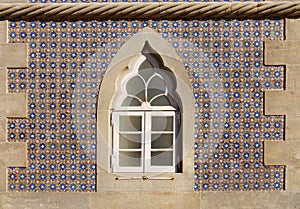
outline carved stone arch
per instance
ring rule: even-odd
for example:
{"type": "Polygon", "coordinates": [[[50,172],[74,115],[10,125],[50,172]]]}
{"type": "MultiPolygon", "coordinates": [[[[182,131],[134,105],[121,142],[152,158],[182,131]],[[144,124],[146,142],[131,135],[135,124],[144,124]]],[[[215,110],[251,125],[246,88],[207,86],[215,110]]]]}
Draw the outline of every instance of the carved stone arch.
{"type": "Polygon", "coordinates": [[[193,191],[194,181],[194,161],[193,157],[194,153],[194,100],[192,88],[184,66],[176,52],[159,34],[149,29],[144,29],[126,42],[118,52],[111,62],[106,72],[100,87],[97,106],[97,191],[137,191],[142,190],[151,191],[155,190],[162,191],[193,191]],[[140,174],[122,174],[123,178],[128,180],[116,180],[117,175],[111,172],[112,131],[111,122],[111,115],[113,98],[122,80],[132,66],[136,64],[137,59],[142,55],[142,51],[146,42],[158,53],[164,64],[174,75],[176,82],[176,91],[181,100],[181,121],[182,125],[181,129],[182,143],[182,173],[164,173],[156,174],[156,179],[158,176],[167,180],[148,180],[148,183],[142,180],[129,180],[132,177],[138,177],[140,174]]]}

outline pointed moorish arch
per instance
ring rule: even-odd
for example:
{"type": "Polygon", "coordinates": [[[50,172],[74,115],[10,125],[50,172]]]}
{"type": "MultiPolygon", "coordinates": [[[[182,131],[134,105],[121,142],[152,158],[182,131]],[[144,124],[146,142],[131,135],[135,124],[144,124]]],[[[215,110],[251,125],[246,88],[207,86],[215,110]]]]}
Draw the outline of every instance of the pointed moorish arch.
{"type": "Polygon", "coordinates": [[[184,66],[176,52],[158,33],[150,29],[146,28],[127,41],[117,53],[111,62],[106,72],[100,87],[97,105],[97,191],[162,191],[193,191],[194,183],[194,100],[192,88],[184,66]],[[116,180],[120,179],[120,175],[112,173],[111,165],[112,143],[112,129],[111,116],[114,98],[123,79],[130,71],[143,54],[143,48],[146,42],[159,56],[164,65],[173,73],[176,84],[175,90],[181,101],[180,107],[181,121],[181,135],[182,145],[181,164],[182,168],[180,172],[174,173],[156,173],[153,179],[148,179],[147,183],[142,179],[148,174],[142,173],[122,173],[123,180],[116,180]]]}

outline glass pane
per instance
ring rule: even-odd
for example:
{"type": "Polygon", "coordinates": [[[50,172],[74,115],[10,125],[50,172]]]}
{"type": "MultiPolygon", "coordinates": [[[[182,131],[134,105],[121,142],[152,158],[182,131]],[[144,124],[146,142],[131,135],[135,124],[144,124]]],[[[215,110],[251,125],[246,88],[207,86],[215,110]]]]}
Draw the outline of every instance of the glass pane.
{"type": "Polygon", "coordinates": [[[137,97],[142,101],[144,101],[142,102],[146,101],[145,94],[146,94],[144,89],[140,90],[134,95],[137,97]]]}
{"type": "Polygon", "coordinates": [[[142,130],[141,126],[142,120],[142,116],[120,116],[119,123],[119,130],[122,131],[140,131],[142,130]]]}
{"type": "MultiPolygon", "coordinates": [[[[158,95],[160,95],[165,93],[165,91],[158,89],[152,88],[148,88],[147,91],[148,97],[148,101],[149,101],[153,100],[151,99],[158,95]]],[[[160,105],[158,106],[162,106],[164,105],[160,105]]]]}
{"type": "Polygon", "coordinates": [[[173,117],[171,116],[152,116],[152,129],[150,130],[155,131],[173,131],[173,117]]]}
{"type": "Polygon", "coordinates": [[[165,151],[163,152],[151,152],[151,165],[154,166],[173,166],[173,152],[171,151],[165,151]]]}
{"type": "Polygon", "coordinates": [[[156,98],[151,102],[151,106],[171,106],[171,104],[167,97],[165,96],[160,96],[156,98]]]}
{"type": "Polygon", "coordinates": [[[166,148],[164,149],[168,148],[172,148],[173,146],[173,134],[152,134],[151,141],[151,148],[153,149],[166,148]]]}
{"type": "Polygon", "coordinates": [[[127,82],[126,87],[127,92],[129,95],[133,95],[138,96],[143,102],[145,99],[145,85],[141,78],[137,76],[136,76],[132,78],[127,82]]]}
{"type": "Polygon", "coordinates": [[[122,149],[140,149],[141,147],[141,134],[119,134],[119,148],[122,149]]]}
{"type": "Polygon", "coordinates": [[[141,106],[140,102],[136,99],[132,97],[126,97],[122,103],[121,107],[122,106],[141,106]]]}
{"type": "Polygon", "coordinates": [[[141,152],[127,152],[123,151],[119,153],[119,166],[122,167],[141,167],[141,152]]]}
{"type": "Polygon", "coordinates": [[[154,73],[153,69],[151,68],[153,68],[150,62],[146,60],[147,61],[144,61],[141,65],[139,69],[138,74],[142,76],[146,82],[147,82],[147,81],[154,73]]]}
{"type": "Polygon", "coordinates": [[[154,97],[160,94],[164,94],[166,91],[166,86],[164,82],[160,77],[156,76],[152,78],[147,87],[148,95],[147,94],[149,102],[153,97],[154,97]]]}

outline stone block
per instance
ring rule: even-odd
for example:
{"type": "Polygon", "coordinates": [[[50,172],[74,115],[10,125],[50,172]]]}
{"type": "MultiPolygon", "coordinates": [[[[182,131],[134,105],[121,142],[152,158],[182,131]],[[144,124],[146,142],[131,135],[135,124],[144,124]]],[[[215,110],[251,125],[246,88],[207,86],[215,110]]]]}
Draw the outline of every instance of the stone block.
{"type": "Polygon", "coordinates": [[[264,44],[264,61],[265,65],[293,65],[300,64],[299,54],[300,52],[300,41],[266,41],[264,44]]]}
{"type": "Polygon", "coordinates": [[[291,115],[300,114],[299,102],[300,100],[300,91],[285,91],[275,90],[271,90],[269,91],[265,91],[264,94],[264,107],[265,115],[291,115]]]}
{"type": "Polygon", "coordinates": [[[124,209],[146,209],[150,208],[155,209],[200,209],[200,194],[196,192],[188,193],[146,193],[107,193],[103,192],[95,193],[42,193],[38,192],[34,193],[8,193],[2,192],[0,195],[0,201],[1,209],[41,209],[39,208],[48,209],[124,209]]]}
{"type": "Polygon", "coordinates": [[[7,119],[5,118],[0,118],[0,142],[6,142],[7,138],[7,119]]]}
{"type": "Polygon", "coordinates": [[[0,93],[4,93],[8,92],[6,90],[7,81],[6,80],[7,76],[6,78],[7,73],[7,69],[5,68],[1,68],[0,66],[0,93]]]}
{"type": "Polygon", "coordinates": [[[0,118],[3,117],[26,117],[27,113],[27,97],[26,93],[19,93],[1,94],[0,92],[0,118]]]}
{"type": "Polygon", "coordinates": [[[7,180],[7,172],[6,167],[0,167],[0,192],[5,192],[7,189],[7,182],[6,184],[7,180]]]}
{"type": "Polygon", "coordinates": [[[27,164],[27,143],[23,143],[19,142],[15,143],[11,142],[1,142],[0,145],[0,168],[1,166],[4,167],[8,166],[15,167],[25,167],[27,164]]]}
{"type": "Polygon", "coordinates": [[[300,35],[299,31],[300,25],[300,19],[285,19],[285,23],[286,29],[285,27],[286,40],[300,40],[300,35]]]}
{"type": "Polygon", "coordinates": [[[294,115],[287,115],[285,121],[285,140],[300,140],[300,116],[294,115]]]}
{"type": "Polygon", "coordinates": [[[286,90],[300,90],[300,65],[287,65],[286,68],[286,73],[285,82],[286,90]]]}
{"type": "Polygon", "coordinates": [[[286,190],[289,191],[300,191],[300,183],[299,179],[300,173],[300,166],[297,166],[289,165],[287,166],[286,167],[285,185],[286,190]]]}
{"type": "Polygon", "coordinates": [[[300,202],[300,192],[276,191],[267,191],[261,192],[257,191],[243,192],[235,191],[233,192],[203,192],[199,195],[201,196],[200,201],[200,209],[294,209],[299,208],[300,202]]]}
{"type": "Polygon", "coordinates": [[[28,57],[27,44],[21,43],[0,43],[0,67],[9,67],[13,68],[20,67],[27,67],[28,63],[27,62],[28,57]]]}
{"type": "MultiPolygon", "coordinates": [[[[0,42],[1,42],[7,43],[8,39],[7,41],[8,37],[8,31],[7,33],[8,29],[8,21],[0,21],[0,42]]],[[[0,2],[1,4],[1,0],[0,2]]]]}
{"type": "Polygon", "coordinates": [[[160,193],[158,192],[144,193],[138,192],[140,193],[91,193],[91,208],[112,209],[138,209],[142,208],[149,209],[147,208],[160,209],[200,209],[199,193],[194,192],[190,193],[160,193]]]}
{"type": "Polygon", "coordinates": [[[0,0],[0,3],[29,3],[29,0],[0,0]]]}
{"type": "Polygon", "coordinates": [[[299,153],[300,147],[300,141],[297,141],[294,140],[290,141],[264,141],[264,164],[267,165],[300,165],[300,151],[299,153]]]}
{"type": "MultiPolygon", "coordinates": [[[[90,204],[90,194],[86,193],[62,193],[64,192],[59,193],[33,192],[13,193],[0,193],[0,208],[3,209],[61,209],[91,209],[90,204]]],[[[101,209],[101,204],[96,207],[101,209]]]]}

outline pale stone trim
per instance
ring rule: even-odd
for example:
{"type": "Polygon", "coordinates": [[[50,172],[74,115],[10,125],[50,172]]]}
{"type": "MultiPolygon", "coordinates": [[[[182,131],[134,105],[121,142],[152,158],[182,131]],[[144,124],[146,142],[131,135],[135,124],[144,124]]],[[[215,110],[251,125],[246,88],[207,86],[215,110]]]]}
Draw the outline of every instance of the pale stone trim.
{"type": "Polygon", "coordinates": [[[0,193],[0,204],[2,209],[22,209],[26,208],[35,209],[52,209],[56,208],[69,209],[141,209],[292,209],[299,208],[300,202],[300,191],[256,191],[244,192],[236,191],[224,192],[190,192],[186,193],[180,192],[176,193],[168,192],[163,193],[157,192],[140,192],[136,193],[116,192],[112,193],[108,192],[88,193],[47,193],[43,192],[29,193],[0,193]]]}
{"type": "Polygon", "coordinates": [[[300,52],[300,40],[287,40],[285,41],[266,41],[264,45],[265,48],[264,53],[264,61],[265,65],[293,65],[300,64],[300,60],[298,56],[300,52]]]}
{"type": "Polygon", "coordinates": [[[0,85],[0,94],[3,93],[7,93],[7,83],[6,79],[7,73],[7,69],[2,67],[2,69],[0,66],[0,82],[1,80],[0,85]]]}
{"type": "Polygon", "coordinates": [[[285,119],[285,140],[298,140],[300,143],[300,115],[287,115],[285,119]]]}
{"type": "Polygon", "coordinates": [[[296,165],[288,165],[287,167],[286,165],[286,170],[285,177],[286,175],[285,186],[286,190],[291,191],[300,191],[300,183],[299,179],[300,173],[300,166],[296,165]]]}
{"type": "Polygon", "coordinates": [[[7,170],[6,166],[2,167],[4,166],[0,166],[0,177],[1,175],[0,180],[0,196],[2,191],[3,192],[7,191],[7,170]]]}
{"type": "MultiPolygon", "coordinates": [[[[0,32],[1,30],[0,35],[0,42],[2,42],[7,43],[8,39],[7,41],[8,37],[8,21],[0,21],[0,32]]],[[[1,3],[1,0],[0,1],[1,3]]]]}
{"type": "Polygon", "coordinates": [[[5,118],[1,117],[0,118],[0,142],[6,142],[7,138],[7,119],[4,117],[5,118]]]}
{"type": "Polygon", "coordinates": [[[0,191],[7,191],[7,172],[6,168],[10,166],[15,167],[27,167],[27,143],[20,143],[6,142],[7,138],[7,117],[27,117],[27,97],[26,93],[17,93],[15,94],[7,92],[7,67],[27,67],[27,44],[12,44],[8,43],[8,21],[2,21],[0,24],[0,191]]]}
{"type": "Polygon", "coordinates": [[[61,192],[58,193],[54,192],[38,192],[8,193],[0,192],[0,201],[1,209],[200,209],[200,193],[125,193],[107,193],[103,192],[97,193],[83,193],[61,192]]]}
{"type": "Polygon", "coordinates": [[[25,93],[12,93],[2,94],[0,92],[0,118],[3,117],[8,117],[25,118],[27,115],[27,94],[25,93]]]}
{"type": "Polygon", "coordinates": [[[29,3],[29,0],[0,0],[0,3],[29,3]]]}
{"type": "Polygon", "coordinates": [[[15,142],[1,142],[0,145],[0,167],[5,167],[9,166],[14,167],[26,167],[27,165],[27,143],[15,142]]]}
{"type": "Polygon", "coordinates": [[[285,19],[285,39],[288,40],[294,40],[299,41],[300,39],[300,32],[299,34],[300,23],[299,19],[285,19]]]}
{"type": "Polygon", "coordinates": [[[237,191],[235,192],[206,192],[200,193],[201,198],[200,199],[200,209],[292,209],[299,208],[300,202],[300,192],[286,191],[266,191],[262,192],[258,191],[243,192],[237,191]]]}
{"type": "Polygon", "coordinates": [[[15,68],[19,67],[20,68],[24,68],[28,66],[27,59],[28,55],[27,44],[23,43],[0,43],[0,58],[1,62],[0,63],[0,67],[8,67],[15,68]]]}
{"type": "Polygon", "coordinates": [[[299,102],[300,100],[300,91],[291,91],[285,90],[287,91],[275,90],[267,90],[269,91],[265,91],[265,95],[264,99],[265,105],[265,114],[268,115],[291,115],[300,114],[299,102]]]}
{"type": "Polygon", "coordinates": [[[125,19],[207,19],[253,19],[266,18],[270,19],[279,18],[300,18],[299,10],[300,11],[299,1],[289,2],[291,1],[271,2],[132,2],[129,4],[126,2],[84,3],[72,4],[68,3],[24,4],[18,4],[14,3],[8,4],[4,4],[0,2],[0,19],[14,21],[19,20],[34,21],[41,20],[54,21],[103,20],[112,19],[116,20],[125,19]]]}
{"type": "Polygon", "coordinates": [[[184,193],[182,192],[175,193],[171,192],[164,192],[166,193],[158,192],[147,192],[122,193],[118,192],[112,193],[106,193],[100,192],[102,193],[97,193],[91,194],[91,202],[90,209],[98,208],[117,209],[200,209],[201,202],[199,193],[191,192],[184,193]]]}
{"type": "Polygon", "coordinates": [[[300,144],[299,141],[292,140],[290,141],[274,141],[266,140],[264,143],[264,164],[267,165],[300,165],[300,156],[299,152],[300,148],[300,144]]]}
{"type": "Polygon", "coordinates": [[[264,163],[267,165],[286,165],[285,185],[285,189],[289,191],[299,191],[300,189],[299,177],[300,171],[300,159],[299,155],[300,147],[300,112],[299,108],[300,96],[300,61],[299,57],[300,35],[299,31],[300,25],[300,19],[286,19],[285,41],[275,42],[266,42],[264,54],[265,56],[265,64],[272,65],[286,65],[286,79],[285,83],[286,91],[266,91],[264,100],[265,102],[265,115],[286,115],[285,122],[285,141],[264,141],[264,163]]]}
{"type": "MultiPolygon", "coordinates": [[[[98,99],[97,116],[97,191],[193,191],[194,179],[194,169],[193,167],[194,161],[193,157],[194,153],[193,145],[194,141],[193,131],[189,131],[194,124],[194,100],[190,82],[183,65],[178,56],[165,40],[156,33],[149,29],[145,29],[140,33],[136,34],[134,37],[127,41],[112,61],[105,75],[101,85],[98,99]],[[140,55],[145,42],[148,41],[152,48],[162,57],[164,64],[172,71],[176,78],[177,86],[176,91],[181,99],[182,103],[182,120],[183,160],[183,173],[174,173],[156,174],[162,177],[173,177],[174,180],[142,180],[114,180],[117,176],[111,172],[110,163],[110,159],[112,147],[111,127],[109,127],[112,104],[114,94],[119,86],[123,76],[127,73],[129,62],[136,56],[140,55]]],[[[122,176],[130,176],[134,175],[141,176],[141,174],[129,174],[123,173],[122,176]]],[[[142,175],[155,175],[145,173],[142,175]]]]}
{"type": "MultiPolygon", "coordinates": [[[[0,94],[3,94],[7,92],[6,85],[7,87],[6,75],[7,69],[5,68],[0,68],[0,94]]],[[[7,120],[5,117],[0,117],[0,142],[6,142],[7,136],[7,132],[6,128],[7,128],[6,124],[7,120]]],[[[2,188],[1,186],[0,184],[0,188],[2,188]]],[[[1,182],[1,177],[0,180],[1,182]]],[[[1,36],[1,32],[0,34],[1,36]]]]}
{"type": "Polygon", "coordinates": [[[286,68],[286,78],[285,76],[286,83],[285,81],[286,90],[300,90],[300,65],[287,65],[286,68]]]}

